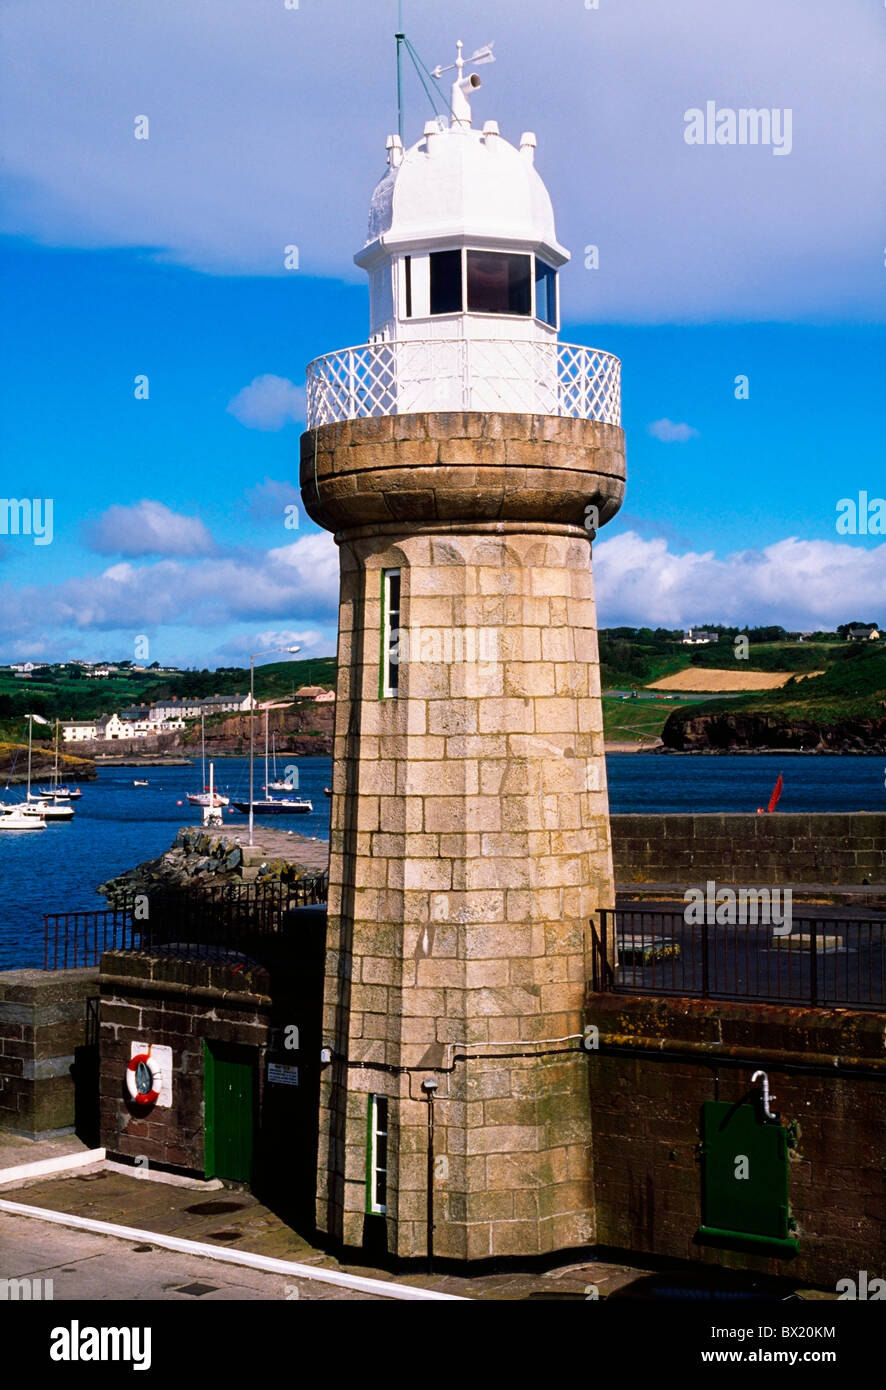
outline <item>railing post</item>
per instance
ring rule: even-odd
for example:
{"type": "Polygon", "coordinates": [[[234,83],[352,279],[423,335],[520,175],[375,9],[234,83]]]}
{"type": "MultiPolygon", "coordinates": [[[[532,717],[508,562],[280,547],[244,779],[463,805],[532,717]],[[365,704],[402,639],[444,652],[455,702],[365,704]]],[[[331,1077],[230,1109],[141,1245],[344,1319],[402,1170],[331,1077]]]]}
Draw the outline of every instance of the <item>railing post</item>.
{"type": "Polygon", "coordinates": [[[810,947],[811,951],[810,968],[810,1001],[813,1006],[818,1006],[818,970],[817,947],[817,921],[813,918],[810,922],[810,947]]]}
{"type": "Polygon", "coordinates": [[[356,418],[356,393],[355,382],[354,349],[348,349],[348,380],[349,402],[349,418],[356,418]]]}
{"type": "Polygon", "coordinates": [[[702,998],[709,998],[709,946],[707,912],[704,913],[702,924],[702,998]]]}

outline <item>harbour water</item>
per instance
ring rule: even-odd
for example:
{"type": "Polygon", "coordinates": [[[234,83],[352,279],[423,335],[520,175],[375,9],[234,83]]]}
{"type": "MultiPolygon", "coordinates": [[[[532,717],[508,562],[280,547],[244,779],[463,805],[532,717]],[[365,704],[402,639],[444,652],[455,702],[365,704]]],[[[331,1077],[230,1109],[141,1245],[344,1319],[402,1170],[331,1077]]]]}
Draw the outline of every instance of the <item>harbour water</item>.
{"type": "MultiPolygon", "coordinates": [[[[97,884],[167,850],[181,825],[200,825],[200,809],[186,804],[186,792],[200,790],[200,763],[190,767],[100,768],[97,782],[85,783],[73,822],[26,834],[0,834],[0,970],[42,963],[43,914],[106,906],[96,891],[97,884]],[[147,778],[148,787],[133,787],[134,778],[147,778]]],[[[779,772],[785,777],[779,811],[881,811],[886,809],[883,756],[724,755],[720,756],[668,756],[611,753],[607,758],[611,812],[753,812],[767,802],[779,772]]],[[[327,839],[330,804],[322,789],[331,781],[331,760],[327,758],[300,759],[298,794],[313,802],[312,814],[272,818],[275,828],[327,839]]],[[[232,757],[215,763],[218,789],[245,800],[248,790],[248,760],[232,757]]],[[[246,833],[246,816],[226,809],[223,823],[233,833],[246,833]]],[[[263,765],[256,762],[256,788],[263,782],[263,765]]]]}

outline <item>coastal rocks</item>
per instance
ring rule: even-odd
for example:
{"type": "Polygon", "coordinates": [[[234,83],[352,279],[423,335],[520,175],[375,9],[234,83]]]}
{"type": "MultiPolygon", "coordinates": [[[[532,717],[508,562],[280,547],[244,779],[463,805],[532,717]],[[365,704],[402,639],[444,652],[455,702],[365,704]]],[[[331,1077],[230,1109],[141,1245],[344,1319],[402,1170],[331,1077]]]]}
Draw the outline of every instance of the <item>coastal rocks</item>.
{"type": "Polygon", "coordinates": [[[143,863],[100,885],[97,891],[105,896],[111,906],[121,906],[138,894],[150,895],[153,890],[193,892],[203,887],[256,882],[267,883],[274,882],[293,883],[318,872],[318,863],[303,863],[296,857],[303,842],[297,838],[292,845],[292,857],[265,855],[259,845],[250,851],[229,835],[208,833],[198,828],[184,828],[179,831],[171,848],[156,859],[143,863]]]}
{"type": "Polygon", "coordinates": [[[671,751],[749,751],[770,749],[842,753],[886,753],[886,719],[846,719],[830,724],[809,720],[787,720],[768,715],[728,711],[694,714],[690,709],[672,712],[666,722],[661,735],[664,748],[671,751]]]}

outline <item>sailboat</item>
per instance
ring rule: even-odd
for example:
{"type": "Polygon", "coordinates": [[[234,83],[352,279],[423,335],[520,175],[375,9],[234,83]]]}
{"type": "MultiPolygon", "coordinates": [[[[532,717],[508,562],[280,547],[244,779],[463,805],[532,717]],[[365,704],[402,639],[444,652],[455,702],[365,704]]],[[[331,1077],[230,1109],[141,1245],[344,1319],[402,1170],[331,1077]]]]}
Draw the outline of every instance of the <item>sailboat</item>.
{"type": "Polygon", "coordinates": [[[213,785],[207,789],[206,778],[205,733],[205,717],[201,711],[201,777],[203,788],[201,792],[186,793],[186,799],[189,804],[204,807],[223,807],[229,804],[230,798],[215,790],[213,785]]]}
{"type": "Polygon", "coordinates": [[[276,791],[283,791],[292,792],[297,786],[297,777],[295,783],[285,778],[280,778],[277,765],[276,746],[276,733],[272,732],[271,737],[273,780],[266,783],[264,788],[265,792],[276,791]]]}
{"type": "Polygon", "coordinates": [[[26,803],[21,809],[22,816],[39,817],[43,821],[67,822],[74,818],[74,808],[63,801],[56,800],[55,789],[58,785],[59,729],[59,720],[56,718],[55,741],[55,762],[52,782],[53,790],[46,794],[34,796],[31,791],[31,758],[33,715],[29,715],[28,771],[26,803]]]}
{"type": "MultiPolygon", "coordinates": [[[[46,823],[40,808],[20,803],[2,803],[0,807],[0,830],[9,831],[23,831],[46,828],[46,823]]],[[[27,793],[30,797],[30,788],[32,731],[34,719],[43,724],[49,723],[40,716],[29,714],[28,775],[27,793]]]]}
{"type": "MultiPolygon", "coordinates": [[[[306,814],[313,811],[312,801],[299,797],[273,797],[267,795],[263,798],[254,798],[251,804],[253,813],[270,814],[306,814]]],[[[268,711],[266,707],[265,712],[265,781],[264,788],[267,793],[269,787],[269,750],[268,711]]],[[[250,801],[233,801],[234,808],[248,815],[250,808],[250,801]]]]}

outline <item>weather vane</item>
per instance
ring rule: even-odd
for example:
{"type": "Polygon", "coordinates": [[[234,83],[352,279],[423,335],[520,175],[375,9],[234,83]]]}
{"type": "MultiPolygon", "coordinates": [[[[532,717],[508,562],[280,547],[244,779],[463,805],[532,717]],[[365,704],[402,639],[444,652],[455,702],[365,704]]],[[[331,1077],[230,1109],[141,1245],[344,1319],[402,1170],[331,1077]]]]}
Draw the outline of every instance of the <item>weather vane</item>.
{"type": "MultiPolygon", "coordinates": [[[[460,39],[457,43],[458,56],[455,62],[446,66],[439,65],[432,70],[431,74],[435,79],[439,79],[443,73],[454,68],[458,70],[458,79],[461,80],[465,61],[462,55],[463,44],[460,39]]],[[[476,50],[468,59],[467,62],[479,64],[495,62],[495,56],[492,52],[494,45],[493,41],[476,50]]]]}

